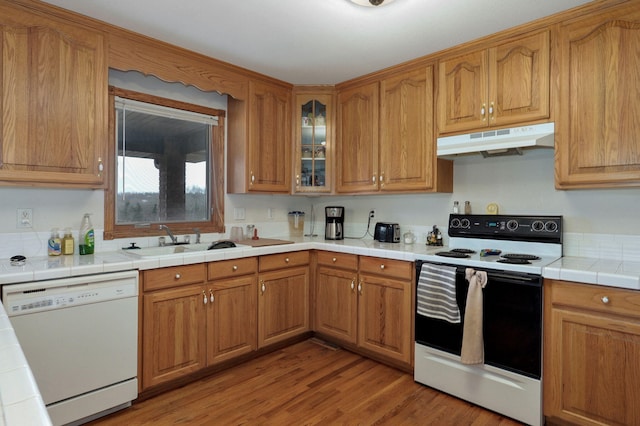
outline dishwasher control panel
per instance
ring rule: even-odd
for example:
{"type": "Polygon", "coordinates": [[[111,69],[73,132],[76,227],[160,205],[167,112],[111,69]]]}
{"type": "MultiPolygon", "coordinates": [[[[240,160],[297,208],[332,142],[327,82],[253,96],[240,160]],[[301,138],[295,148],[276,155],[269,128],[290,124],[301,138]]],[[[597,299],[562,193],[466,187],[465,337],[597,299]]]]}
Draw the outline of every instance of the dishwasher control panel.
{"type": "Polygon", "coordinates": [[[3,286],[3,303],[8,316],[27,314],[56,309],[60,309],[129,297],[137,297],[138,293],[137,275],[131,275],[127,277],[110,277],[106,279],[78,281],[80,277],[42,282],[8,285],[3,286]]]}

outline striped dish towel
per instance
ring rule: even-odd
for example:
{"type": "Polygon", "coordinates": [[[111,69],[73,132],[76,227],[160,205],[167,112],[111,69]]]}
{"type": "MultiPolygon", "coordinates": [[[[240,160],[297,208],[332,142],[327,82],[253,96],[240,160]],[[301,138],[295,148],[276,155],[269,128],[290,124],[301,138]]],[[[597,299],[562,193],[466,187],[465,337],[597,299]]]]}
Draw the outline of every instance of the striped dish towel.
{"type": "Polygon", "coordinates": [[[456,289],[455,285],[456,271],[456,267],[454,267],[423,263],[417,285],[417,313],[424,316],[440,319],[453,323],[461,323],[461,318],[459,309],[456,299],[456,289]]]}

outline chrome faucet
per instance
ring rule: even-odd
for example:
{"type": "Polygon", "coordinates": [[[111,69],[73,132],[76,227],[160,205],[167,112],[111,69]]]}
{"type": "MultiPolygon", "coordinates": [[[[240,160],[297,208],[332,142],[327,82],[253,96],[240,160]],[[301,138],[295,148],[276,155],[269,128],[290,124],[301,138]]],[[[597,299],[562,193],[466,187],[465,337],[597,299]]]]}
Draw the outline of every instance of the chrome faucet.
{"type": "Polygon", "coordinates": [[[198,228],[193,228],[193,230],[196,235],[196,239],[195,243],[198,244],[200,244],[201,240],[201,236],[200,229],[198,228]]]}
{"type": "Polygon", "coordinates": [[[165,230],[171,240],[172,244],[176,245],[178,241],[177,239],[173,234],[169,228],[165,225],[161,225],[160,224],[159,229],[163,230],[161,229],[165,230]]]}

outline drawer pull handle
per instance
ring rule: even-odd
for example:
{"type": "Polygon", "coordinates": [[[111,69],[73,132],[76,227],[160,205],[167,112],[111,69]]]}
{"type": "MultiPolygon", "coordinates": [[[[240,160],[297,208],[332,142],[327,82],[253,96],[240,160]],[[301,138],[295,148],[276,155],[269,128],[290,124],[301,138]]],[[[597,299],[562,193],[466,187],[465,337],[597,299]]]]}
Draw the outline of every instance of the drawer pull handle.
{"type": "Polygon", "coordinates": [[[265,290],[266,292],[266,287],[264,281],[261,281],[261,291],[264,296],[265,290]]]}
{"type": "Polygon", "coordinates": [[[351,283],[350,287],[352,291],[355,289],[355,277],[351,282],[351,283]]]}
{"type": "Polygon", "coordinates": [[[175,279],[177,280],[181,279],[181,275],[180,273],[176,273],[175,275],[175,279]]]}
{"type": "Polygon", "coordinates": [[[602,303],[607,304],[609,303],[609,298],[607,296],[603,296],[601,299],[602,303]]]}
{"type": "Polygon", "coordinates": [[[232,269],[234,270],[232,271],[237,271],[238,270],[238,266],[237,265],[233,265],[232,269]]]}
{"type": "Polygon", "coordinates": [[[383,264],[381,264],[380,267],[381,270],[384,270],[385,269],[385,265],[383,264]]]}
{"type": "Polygon", "coordinates": [[[333,261],[335,263],[337,260],[334,256],[332,259],[332,263],[333,261]]]}
{"type": "Polygon", "coordinates": [[[360,280],[358,284],[358,288],[357,286],[358,292],[361,296],[362,294],[362,280],[360,280]]]}
{"type": "Polygon", "coordinates": [[[208,299],[206,294],[204,290],[202,291],[203,297],[203,303],[206,305],[208,303],[208,299]]]}
{"type": "Polygon", "coordinates": [[[213,303],[215,299],[214,295],[212,290],[210,288],[209,293],[210,291],[210,302],[213,303]]]}

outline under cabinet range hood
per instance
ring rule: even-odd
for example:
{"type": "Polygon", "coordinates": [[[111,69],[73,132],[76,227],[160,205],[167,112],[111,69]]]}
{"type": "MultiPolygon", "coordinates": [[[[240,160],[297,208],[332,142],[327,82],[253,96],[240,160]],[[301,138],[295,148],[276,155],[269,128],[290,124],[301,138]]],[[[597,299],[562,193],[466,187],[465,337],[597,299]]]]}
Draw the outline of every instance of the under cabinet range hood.
{"type": "Polygon", "coordinates": [[[544,123],[535,125],[495,130],[490,130],[474,133],[437,138],[437,153],[438,157],[460,154],[480,153],[485,157],[522,154],[522,149],[537,147],[554,148],[554,123],[544,123]]]}

